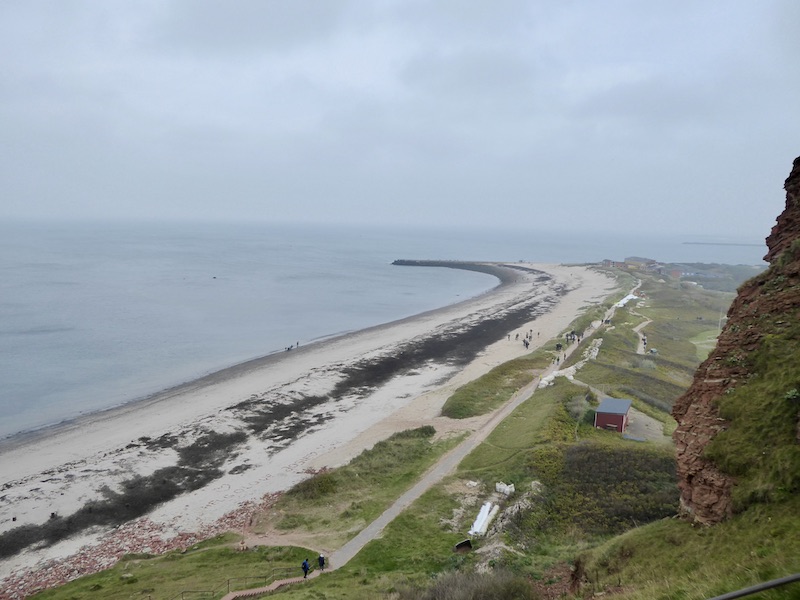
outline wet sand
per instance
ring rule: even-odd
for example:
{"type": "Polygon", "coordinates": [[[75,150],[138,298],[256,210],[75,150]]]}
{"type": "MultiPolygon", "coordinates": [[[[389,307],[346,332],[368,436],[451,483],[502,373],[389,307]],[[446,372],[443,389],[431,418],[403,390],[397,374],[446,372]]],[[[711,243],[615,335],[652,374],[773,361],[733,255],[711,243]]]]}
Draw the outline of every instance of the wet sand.
{"type": "Polygon", "coordinates": [[[615,282],[587,267],[481,263],[480,267],[496,274],[502,283],[486,294],[442,309],[319,342],[232,367],[141,401],[0,443],[0,499],[0,589],[32,590],[105,568],[126,552],[157,552],[187,545],[219,531],[241,528],[256,507],[319,468],[338,466],[396,431],[433,422],[438,431],[471,426],[468,422],[449,423],[438,412],[453,390],[503,362],[522,355],[562,332],[584,307],[607,297],[615,282]],[[534,330],[532,349],[526,350],[514,333],[534,330]]]}

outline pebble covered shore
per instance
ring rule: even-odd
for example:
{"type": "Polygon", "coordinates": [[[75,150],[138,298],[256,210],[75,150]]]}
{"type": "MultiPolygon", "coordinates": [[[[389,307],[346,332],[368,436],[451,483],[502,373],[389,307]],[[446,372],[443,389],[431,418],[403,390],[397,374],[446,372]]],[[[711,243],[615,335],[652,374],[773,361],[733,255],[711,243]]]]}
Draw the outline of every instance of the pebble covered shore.
{"type": "Polygon", "coordinates": [[[62,585],[83,576],[99,572],[112,567],[125,555],[137,553],[159,555],[176,550],[184,550],[202,541],[229,531],[244,531],[256,513],[274,504],[280,493],[266,495],[261,502],[247,502],[198,532],[180,534],[166,538],[162,527],[145,517],[123,524],[105,536],[98,545],[85,546],[68,558],[48,563],[35,570],[31,570],[6,578],[0,591],[0,600],[22,600],[40,591],[62,585]]]}

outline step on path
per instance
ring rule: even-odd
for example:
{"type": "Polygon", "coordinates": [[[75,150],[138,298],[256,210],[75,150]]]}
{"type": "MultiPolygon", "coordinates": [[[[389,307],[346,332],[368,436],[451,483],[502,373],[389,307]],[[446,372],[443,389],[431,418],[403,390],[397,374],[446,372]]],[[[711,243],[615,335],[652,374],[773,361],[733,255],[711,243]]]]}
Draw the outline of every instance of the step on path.
{"type": "Polygon", "coordinates": [[[230,592],[223,597],[222,600],[236,600],[246,598],[252,598],[274,591],[283,586],[298,583],[317,577],[320,573],[320,571],[315,570],[310,572],[307,578],[299,577],[276,580],[270,584],[262,587],[230,592]]]}

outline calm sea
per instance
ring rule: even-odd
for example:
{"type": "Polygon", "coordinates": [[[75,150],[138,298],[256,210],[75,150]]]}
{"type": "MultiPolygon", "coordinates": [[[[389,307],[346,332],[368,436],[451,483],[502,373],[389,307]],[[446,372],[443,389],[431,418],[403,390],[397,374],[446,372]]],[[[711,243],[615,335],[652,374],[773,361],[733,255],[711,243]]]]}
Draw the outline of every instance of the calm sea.
{"type": "Polygon", "coordinates": [[[408,258],[558,262],[587,262],[641,256],[667,261],[761,264],[765,246],[687,245],[693,239],[521,232],[409,231],[360,228],[222,224],[41,223],[0,223],[0,437],[54,423],[145,396],[237,363],[329,336],[394,320],[469,298],[494,287],[497,281],[489,275],[454,270],[391,266],[393,259],[408,258]]]}

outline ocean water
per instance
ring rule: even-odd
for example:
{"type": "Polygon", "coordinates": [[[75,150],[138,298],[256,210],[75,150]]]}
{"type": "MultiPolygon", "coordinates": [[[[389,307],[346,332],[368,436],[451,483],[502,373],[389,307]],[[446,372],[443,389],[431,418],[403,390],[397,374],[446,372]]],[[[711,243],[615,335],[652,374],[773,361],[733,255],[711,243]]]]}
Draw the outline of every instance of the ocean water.
{"type": "Polygon", "coordinates": [[[497,280],[485,274],[447,269],[399,267],[390,264],[395,259],[523,260],[578,263],[641,256],[667,261],[760,264],[766,249],[757,239],[752,245],[689,245],[685,241],[729,241],[557,233],[452,231],[235,224],[69,223],[0,223],[0,438],[134,400],[234,364],[323,338],[398,319],[463,300],[493,288],[497,280]]]}

